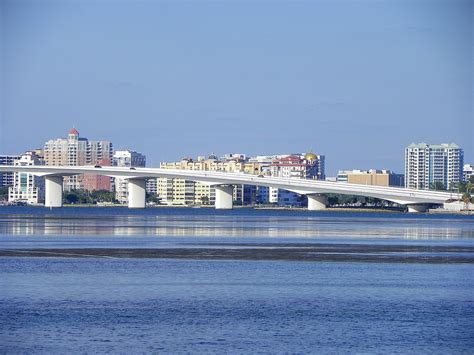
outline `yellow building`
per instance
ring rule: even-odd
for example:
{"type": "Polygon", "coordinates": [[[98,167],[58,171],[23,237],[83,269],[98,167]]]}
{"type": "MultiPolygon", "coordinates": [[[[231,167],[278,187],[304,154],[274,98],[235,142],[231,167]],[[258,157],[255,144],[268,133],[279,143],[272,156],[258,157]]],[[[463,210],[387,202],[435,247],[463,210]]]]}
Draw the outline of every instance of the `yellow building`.
{"type": "MultiPolygon", "coordinates": [[[[203,183],[180,179],[158,178],[157,190],[157,194],[163,204],[174,205],[202,205],[213,204],[215,200],[215,188],[203,183]]],[[[160,168],[167,169],[210,171],[217,171],[237,173],[255,174],[257,175],[261,173],[261,168],[259,163],[255,162],[246,162],[241,159],[232,159],[221,161],[212,156],[208,158],[199,157],[197,161],[190,158],[186,158],[178,162],[164,162],[160,163],[160,168]]],[[[244,200],[244,193],[245,189],[244,185],[234,185],[234,202],[238,204],[243,204],[244,200]]]]}

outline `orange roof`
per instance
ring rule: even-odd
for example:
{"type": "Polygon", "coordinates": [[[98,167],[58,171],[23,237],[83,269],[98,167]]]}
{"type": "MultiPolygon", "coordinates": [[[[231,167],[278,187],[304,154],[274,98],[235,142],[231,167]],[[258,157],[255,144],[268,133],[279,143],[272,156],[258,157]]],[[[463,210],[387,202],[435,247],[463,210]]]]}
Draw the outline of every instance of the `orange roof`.
{"type": "Polygon", "coordinates": [[[69,134],[79,135],[79,132],[74,128],[72,128],[69,132],[69,134]]]}

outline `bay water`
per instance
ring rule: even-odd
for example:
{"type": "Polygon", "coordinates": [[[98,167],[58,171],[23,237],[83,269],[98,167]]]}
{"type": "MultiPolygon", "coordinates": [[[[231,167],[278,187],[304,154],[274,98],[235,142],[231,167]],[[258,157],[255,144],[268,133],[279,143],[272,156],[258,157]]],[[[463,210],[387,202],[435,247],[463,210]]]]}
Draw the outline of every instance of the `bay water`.
{"type": "Polygon", "coordinates": [[[472,353],[474,349],[474,242],[474,220],[472,216],[387,213],[323,212],[239,209],[231,211],[217,211],[210,209],[156,208],[133,212],[124,208],[66,208],[55,210],[25,207],[0,207],[0,250],[5,252],[0,258],[0,353],[11,353],[336,353],[472,353]],[[260,260],[188,258],[138,258],[101,256],[94,253],[95,249],[180,249],[219,248],[227,249],[258,248],[285,248],[289,245],[331,245],[388,246],[422,246],[446,256],[445,262],[428,262],[424,255],[410,262],[389,262],[382,257],[376,262],[362,262],[348,257],[343,261],[260,260]],[[90,255],[7,256],[9,251],[54,250],[73,250],[77,248],[91,250],[90,255]],[[462,248],[463,262],[456,261],[457,248],[462,248]]]}

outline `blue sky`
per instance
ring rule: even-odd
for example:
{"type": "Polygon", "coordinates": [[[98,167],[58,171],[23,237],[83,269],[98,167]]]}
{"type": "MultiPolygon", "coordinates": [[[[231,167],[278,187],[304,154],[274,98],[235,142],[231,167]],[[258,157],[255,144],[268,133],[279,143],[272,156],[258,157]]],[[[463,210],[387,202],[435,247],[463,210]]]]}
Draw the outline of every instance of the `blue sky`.
{"type": "Polygon", "coordinates": [[[0,0],[1,77],[0,108],[0,153],[15,153],[41,146],[47,139],[65,136],[73,125],[88,139],[112,140],[116,148],[131,148],[146,153],[149,165],[156,166],[163,160],[176,160],[186,156],[243,152],[251,155],[309,151],[326,155],[329,176],[339,169],[376,168],[403,171],[404,147],[413,142],[456,142],[464,148],[466,161],[474,163],[473,124],[474,72],[473,68],[474,18],[474,1],[434,0],[385,1],[381,0],[327,1],[196,1],[192,2],[80,0],[50,1],[0,0]]]}

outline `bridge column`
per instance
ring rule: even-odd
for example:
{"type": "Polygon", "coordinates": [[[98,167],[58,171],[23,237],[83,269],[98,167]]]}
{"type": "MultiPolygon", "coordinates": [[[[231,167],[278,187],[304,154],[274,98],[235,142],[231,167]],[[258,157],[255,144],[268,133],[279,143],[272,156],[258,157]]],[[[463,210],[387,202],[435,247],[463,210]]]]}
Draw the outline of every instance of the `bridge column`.
{"type": "Polygon", "coordinates": [[[215,186],[215,208],[218,209],[232,209],[233,207],[233,186],[231,185],[219,185],[215,186]]]}
{"type": "Polygon", "coordinates": [[[410,213],[420,213],[427,212],[429,205],[427,204],[410,204],[408,205],[407,205],[409,214],[410,213]]]}
{"type": "Polygon", "coordinates": [[[63,183],[63,176],[45,176],[45,207],[62,207],[63,183]]]}
{"type": "Polygon", "coordinates": [[[128,179],[128,208],[146,208],[146,179],[137,179],[131,178],[133,179],[128,179]]]}
{"type": "Polygon", "coordinates": [[[327,203],[327,198],[325,195],[317,194],[309,194],[308,196],[307,194],[308,204],[308,210],[313,211],[318,210],[322,210],[326,209],[327,203]]]}

